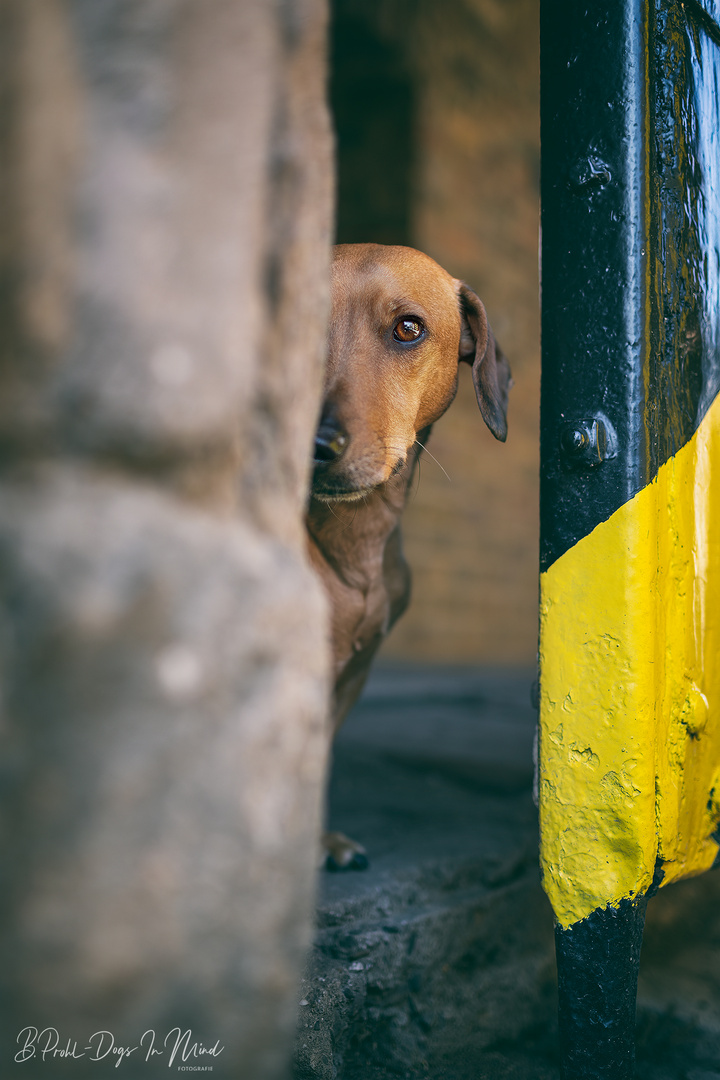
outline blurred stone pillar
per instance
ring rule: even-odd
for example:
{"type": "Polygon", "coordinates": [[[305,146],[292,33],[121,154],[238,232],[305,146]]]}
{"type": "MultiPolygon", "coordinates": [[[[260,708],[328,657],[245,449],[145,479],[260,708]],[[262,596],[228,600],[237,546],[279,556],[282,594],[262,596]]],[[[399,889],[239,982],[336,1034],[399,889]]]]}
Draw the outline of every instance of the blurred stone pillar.
{"type": "MultiPolygon", "coordinates": [[[[302,518],[307,468],[321,382],[331,204],[329,136],[325,102],[325,2],[316,0],[0,0],[0,562],[2,938],[2,1076],[97,1076],[109,1044],[137,1047],[118,1067],[118,1076],[167,1075],[174,1028],[192,1029],[187,1064],[213,1064],[213,1076],[262,1080],[283,1075],[295,1019],[296,984],[309,936],[324,767],[327,672],[324,601],[304,559],[302,518]],[[57,1053],[39,1054],[53,1037],[16,1039],[25,1025],[58,1030],[57,1053]],[[192,1054],[197,1042],[225,1047],[217,1056],[192,1054]],[[28,1039],[27,1061],[13,1061],[28,1039]]],[[[105,1055],[105,1075],[118,1053],[105,1055]]]]}

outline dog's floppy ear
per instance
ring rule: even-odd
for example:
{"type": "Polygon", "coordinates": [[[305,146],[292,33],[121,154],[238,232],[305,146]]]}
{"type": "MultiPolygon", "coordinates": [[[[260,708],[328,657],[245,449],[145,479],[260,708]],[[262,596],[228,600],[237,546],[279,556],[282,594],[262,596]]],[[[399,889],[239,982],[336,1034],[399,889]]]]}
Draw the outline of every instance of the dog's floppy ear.
{"type": "Polygon", "coordinates": [[[462,324],[459,359],[472,364],[472,374],[478,403],[482,416],[493,435],[503,443],[507,436],[507,416],[508,394],[512,381],[509,364],[496,342],[488,324],[485,308],[476,293],[464,283],[459,283],[458,295],[462,324]]]}

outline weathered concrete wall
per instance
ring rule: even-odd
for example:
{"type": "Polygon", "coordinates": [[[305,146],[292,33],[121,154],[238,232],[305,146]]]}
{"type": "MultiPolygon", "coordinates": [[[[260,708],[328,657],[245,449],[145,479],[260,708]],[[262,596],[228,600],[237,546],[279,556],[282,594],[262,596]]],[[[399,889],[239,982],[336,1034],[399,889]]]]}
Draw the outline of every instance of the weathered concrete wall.
{"type": "Polygon", "coordinates": [[[324,2],[314,0],[5,0],[0,4],[2,189],[0,193],[0,596],[3,920],[0,961],[3,1075],[99,1075],[87,1039],[103,1028],[128,1047],[154,1029],[160,1054],[144,1064],[150,1037],[121,1066],[125,1077],[167,1073],[166,1033],[177,1025],[205,1044],[225,1047],[211,1062],[214,1076],[261,1080],[283,1074],[295,1020],[296,984],[309,933],[325,751],[325,603],[304,561],[302,518],[305,483],[321,377],[330,223],[330,146],[324,102],[324,2]],[[83,1058],[12,1061],[23,1026],[53,1027],[83,1058]]]}

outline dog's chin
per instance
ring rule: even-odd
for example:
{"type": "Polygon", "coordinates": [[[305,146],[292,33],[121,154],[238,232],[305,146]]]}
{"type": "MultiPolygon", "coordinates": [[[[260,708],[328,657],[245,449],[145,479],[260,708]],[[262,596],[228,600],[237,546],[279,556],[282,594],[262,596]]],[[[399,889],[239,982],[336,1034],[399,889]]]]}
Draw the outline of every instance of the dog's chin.
{"type": "Polygon", "coordinates": [[[349,503],[357,502],[362,500],[390,481],[402,471],[406,463],[406,459],[399,459],[385,478],[377,480],[371,483],[359,484],[347,481],[343,483],[342,478],[319,475],[315,474],[311,487],[311,498],[326,503],[344,502],[349,503]]]}

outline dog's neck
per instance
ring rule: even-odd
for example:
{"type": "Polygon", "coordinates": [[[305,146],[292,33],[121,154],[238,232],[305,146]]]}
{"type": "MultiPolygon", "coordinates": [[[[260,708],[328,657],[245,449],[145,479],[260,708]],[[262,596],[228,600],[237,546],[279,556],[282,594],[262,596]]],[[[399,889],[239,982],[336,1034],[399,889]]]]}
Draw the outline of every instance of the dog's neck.
{"type": "Polygon", "coordinates": [[[310,537],[337,575],[350,585],[365,589],[370,581],[381,573],[385,546],[389,538],[398,527],[405,505],[408,491],[421,450],[417,443],[410,451],[406,465],[394,476],[356,501],[338,501],[327,502],[311,498],[308,513],[307,526],[310,537]]]}

